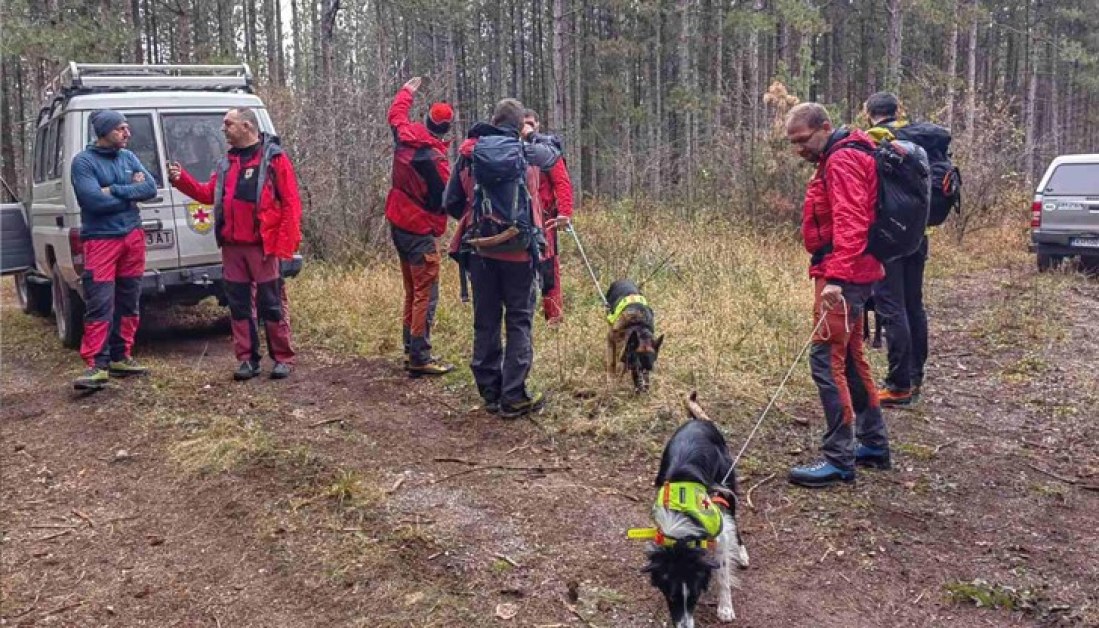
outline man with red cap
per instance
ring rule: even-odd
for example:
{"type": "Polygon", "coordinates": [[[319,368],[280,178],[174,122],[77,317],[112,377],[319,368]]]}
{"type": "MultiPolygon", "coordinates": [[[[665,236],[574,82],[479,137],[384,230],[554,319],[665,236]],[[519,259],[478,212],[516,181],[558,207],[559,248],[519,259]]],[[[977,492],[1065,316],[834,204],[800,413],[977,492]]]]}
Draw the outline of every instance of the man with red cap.
{"type": "Polygon", "coordinates": [[[438,359],[431,354],[430,334],[438,298],[438,282],[441,260],[437,240],[445,232],[447,219],[442,203],[443,193],[449,177],[448,144],[442,139],[450,129],[454,116],[453,108],[443,101],[432,104],[422,123],[410,121],[409,114],[417,91],[422,81],[421,77],[414,77],[402,86],[394,98],[388,113],[388,121],[394,137],[394,155],[392,169],[392,187],[387,197],[385,213],[401,265],[405,295],[403,317],[403,342],[407,369],[411,375],[441,375],[453,370],[453,366],[438,359]]]}

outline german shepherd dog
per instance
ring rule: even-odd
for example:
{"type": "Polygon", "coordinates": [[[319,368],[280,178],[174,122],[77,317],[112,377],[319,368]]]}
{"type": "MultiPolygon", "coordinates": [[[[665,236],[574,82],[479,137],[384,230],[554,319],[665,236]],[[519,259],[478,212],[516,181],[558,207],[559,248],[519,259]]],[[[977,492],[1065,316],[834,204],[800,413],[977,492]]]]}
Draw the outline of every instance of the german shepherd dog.
{"type": "Polygon", "coordinates": [[[607,349],[606,364],[609,375],[617,375],[628,370],[631,374],[636,392],[646,392],[649,386],[649,375],[654,367],[664,338],[663,334],[655,337],[655,315],[634,281],[619,279],[612,283],[606,292],[606,299],[610,312],[608,318],[610,325],[607,337],[607,349]]]}
{"type": "Polygon", "coordinates": [[[651,535],[633,538],[652,538],[647,553],[649,562],[643,571],[649,573],[652,585],[663,593],[675,628],[693,628],[695,610],[700,596],[708,588],[712,571],[717,570],[719,584],[717,614],[720,621],[729,622],[736,619],[730,590],[736,584],[730,568],[733,561],[745,569],[750,562],[736,523],[736,482],[733,464],[724,437],[698,404],[693,392],[687,406],[691,419],[678,428],[666,445],[655,482],[658,493],[651,512],[657,528],[651,535]]]}

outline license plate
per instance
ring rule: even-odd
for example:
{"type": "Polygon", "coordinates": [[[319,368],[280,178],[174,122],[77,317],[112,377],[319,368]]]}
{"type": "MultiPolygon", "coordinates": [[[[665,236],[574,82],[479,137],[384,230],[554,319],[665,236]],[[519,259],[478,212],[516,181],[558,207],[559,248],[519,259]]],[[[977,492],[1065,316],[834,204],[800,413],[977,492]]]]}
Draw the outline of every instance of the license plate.
{"type": "Polygon", "coordinates": [[[1070,245],[1073,246],[1091,248],[1099,248],[1099,237],[1089,237],[1085,238],[1070,238],[1070,245]]]}
{"type": "Polygon", "coordinates": [[[1082,204],[1069,202],[1056,202],[1049,204],[1048,209],[1052,211],[1081,211],[1085,208],[1082,204]]]}
{"type": "Polygon", "coordinates": [[[162,249],[174,247],[174,234],[172,230],[157,230],[155,231],[149,231],[145,233],[146,245],[147,249],[162,249]]]}

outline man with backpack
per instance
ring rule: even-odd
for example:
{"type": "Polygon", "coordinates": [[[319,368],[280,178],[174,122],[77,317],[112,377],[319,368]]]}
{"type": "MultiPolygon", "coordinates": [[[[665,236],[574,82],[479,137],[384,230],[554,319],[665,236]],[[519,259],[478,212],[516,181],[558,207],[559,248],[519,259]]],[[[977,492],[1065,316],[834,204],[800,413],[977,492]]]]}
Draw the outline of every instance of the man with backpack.
{"type": "MultiPolygon", "coordinates": [[[[873,293],[876,315],[882,317],[886,340],[889,368],[878,398],[883,406],[906,406],[917,402],[924,377],[924,367],[928,354],[928,323],[923,301],[923,281],[928,252],[928,239],[925,234],[915,252],[885,264],[885,278],[874,286],[873,293]]],[[[930,165],[932,186],[929,224],[933,226],[943,222],[958,202],[960,179],[957,169],[950,163],[948,152],[951,139],[948,129],[929,123],[906,124],[897,120],[898,98],[890,92],[878,92],[869,97],[865,105],[872,126],[867,133],[877,141],[898,139],[912,142],[926,151],[930,165]]]]}
{"type": "Polygon", "coordinates": [[[558,255],[558,230],[567,227],[573,215],[573,192],[569,173],[563,155],[563,148],[560,138],[554,135],[540,133],[540,124],[537,112],[527,108],[524,115],[523,139],[530,143],[549,143],[561,156],[548,167],[543,168],[538,191],[544,214],[547,245],[541,268],[543,307],[545,319],[551,326],[559,324],[564,317],[560,275],[560,261],[558,255]]]}
{"type": "Polygon", "coordinates": [[[792,468],[788,480],[795,485],[814,488],[855,481],[855,464],[886,468],[891,465],[888,437],[871,371],[863,349],[862,310],[871,293],[871,286],[884,275],[880,261],[870,253],[879,196],[879,183],[872,139],[861,130],[844,128],[834,129],[824,106],[809,102],[792,107],[786,119],[787,137],[800,157],[818,166],[805,195],[802,232],[805,248],[812,256],[810,274],[815,284],[814,323],[810,364],[825,414],[827,428],[821,448],[823,459],[814,464],[792,468]]]}
{"type": "Polygon", "coordinates": [[[404,84],[395,96],[388,113],[388,120],[394,139],[394,153],[392,169],[392,187],[387,198],[385,214],[390,225],[392,238],[400,260],[405,293],[402,334],[407,371],[414,376],[437,376],[450,372],[454,368],[431,354],[430,334],[438,299],[438,284],[441,260],[437,240],[445,232],[447,219],[442,204],[443,193],[449,176],[448,143],[441,139],[449,131],[454,115],[452,107],[444,102],[433,103],[422,123],[410,121],[409,113],[422,78],[415,77],[404,84]]]}
{"type": "Polygon", "coordinates": [[[526,382],[533,360],[532,332],[538,270],[545,248],[542,209],[537,193],[541,169],[560,156],[548,144],[523,144],[520,138],[524,112],[521,102],[506,98],[497,103],[490,124],[476,123],[469,131],[447,185],[444,201],[445,210],[460,223],[449,251],[458,260],[463,277],[468,272],[473,291],[474,339],[471,368],[486,410],[508,420],[539,411],[544,405],[543,393],[529,391],[526,382]],[[506,348],[501,339],[501,324],[506,330],[506,348]]]}

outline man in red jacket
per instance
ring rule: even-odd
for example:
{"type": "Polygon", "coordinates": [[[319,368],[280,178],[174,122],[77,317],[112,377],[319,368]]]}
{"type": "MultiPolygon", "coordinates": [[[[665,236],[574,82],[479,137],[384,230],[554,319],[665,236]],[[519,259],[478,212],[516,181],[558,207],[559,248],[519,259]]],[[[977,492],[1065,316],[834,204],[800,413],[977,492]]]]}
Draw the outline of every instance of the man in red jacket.
{"type": "Polygon", "coordinates": [[[816,488],[855,480],[855,465],[889,469],[891,464],[888,438],[869,364],[863,350],[862,312],[874,283],[885,275],[881,264],[866,250],[869,229],[876,215],[878,180],[874,157],[850,147],[856,143],[872,148],[874,142],[862,130],[834,129],[825,108],[817,103],[804,103],[791,108],[786,121],[787,136],[797,154],[818,167],[807,188],[803,211],[802,234],[806,249],[812,256],[810,274],[815,284],[814,333],[810,362],[828,426],[822,444],[823,461],[792,469],[788,480],[797,485],[816,488]]]}
{"type": "Polygon", "coordinates": [[[388,113],[388,121],[394,137],[394,155],[392,169],[392,186],[386,201],[385,215],[390,225],[392,238],[400,259],[405,295],[403,318],[403,340],[407,370],[413,375],[442,375],[453,370],[453,366],[434,357],[431,352],[430,333],[437,303],[440,256],[437,240],[445,232],[447,219],[442,206],[442,197],[449,175],[447,155],[448,144],[441,139],[449,131],[454,115],[452,107],[444,102],[433,103],[423,123],[410,121],[409,114],[422,78],[416,77],[405,83],[395,96],[388,113]]]}
{"type": "Polygon", "coordinates": [[[550,325],[559,324],[563,319],[563,302],[561,293],[560,264],[558,254],[558,230],[568,226],[573,214],[573,192],[570,178],[564,158],[562,143],[557,136],[540,133],[540,124],[537,112],[531,109],[525,109],[523,139],[531,143],[550,143],[560,155],[552,164],[542,169],[538,191],[544,214],[547,245],[541,268],[544,317],[550,325]]]}
{"type": "Polygon", "coordinates": [[[194,200],[214,207],[215,236],[222,253],[225,288],[229,302],[234,349],[240,364],[234,374],[236,381],[248,380],[260,374],[260,356],[256,316],[263,320],[270,354],[275,363],[270,375],[272,379],[284,379],[290,375],[294,357],[279,260],[292,258],[301,241],[301,204],[294,170],[277,137],[260,132],[256,112],[247,108],[229,109],[223,120],[223,132],[230,147],[227,156],[221,159],[207,183],[200,183],[177,163],[169,164],[168,177],[173,186],[194,200]]]}

